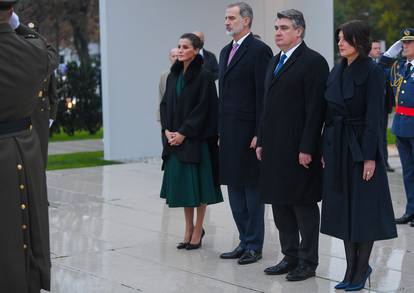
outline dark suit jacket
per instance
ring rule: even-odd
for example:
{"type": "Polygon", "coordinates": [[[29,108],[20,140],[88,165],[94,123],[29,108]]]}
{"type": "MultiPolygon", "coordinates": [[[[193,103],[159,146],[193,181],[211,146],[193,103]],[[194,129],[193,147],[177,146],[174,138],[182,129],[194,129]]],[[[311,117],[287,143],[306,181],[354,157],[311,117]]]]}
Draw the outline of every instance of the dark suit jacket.
{"type": "Polygon", "coordinates": [[[324,95],[326,81],[329,73],[329,68],[325,59],[318,53],[312,50],[303,42],[287,60],[277,75],[274,77],[274,70],[279,61],[280,53],[273,58],[268,68],[265,83],[265,101],[258,144],[263,148],[260,187],[262,196],[266,203],[279,204],[303,204],[315,202],[321,199],[322,189],[322,167],[320,161],[320,152],[319,148],[325,108],[324,95]],[[300,152],[311,154],[314,161],[310,164],[310,169],[306,169],[298,163],[298,156],[300,152]]]}
{"type": "Polygon", "coordinates": [[[211,52],[204,49],[203,50],[203,60],[204,62],[203,67],[213,75],[214,80],[217,80],[218,78],[219,69],[217,60],[215,54],[211,52]]]}
{"type": "Polygon", "coordinates": [[[239,186],[256,186],[258,181],[259,163],[255,155],[255,151],[249,147],[253,137],[257,135],[258,126],[260,119],[264,94],[264,78],[268,62],[271,58],[272,54],[271,48],[261,41],[256,39],[250,34],[246,38],[238,49],[229,66],[227,67],[228,57],[232,47],[232,42],[223,48],[220,54],[219,71],[219,124],[220,146],[220,176],[221,184],[239,186]]]}

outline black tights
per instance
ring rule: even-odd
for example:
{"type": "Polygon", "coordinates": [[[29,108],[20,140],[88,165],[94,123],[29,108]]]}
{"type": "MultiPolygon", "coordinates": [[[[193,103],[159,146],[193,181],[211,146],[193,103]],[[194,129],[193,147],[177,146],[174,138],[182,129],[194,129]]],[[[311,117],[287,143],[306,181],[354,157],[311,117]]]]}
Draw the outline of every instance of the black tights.
{"type": "Polygon", "coordinates": [[[369,260],[373,245],[373,241],[367,242],[359,242],[361,243],[352,242],[348,240],[344,240],[344,244],[345,250],[346,255],[347,267],[344,279],[345,282],[358,283],[362,281],[368,269],[369,264],[369,260]]]}

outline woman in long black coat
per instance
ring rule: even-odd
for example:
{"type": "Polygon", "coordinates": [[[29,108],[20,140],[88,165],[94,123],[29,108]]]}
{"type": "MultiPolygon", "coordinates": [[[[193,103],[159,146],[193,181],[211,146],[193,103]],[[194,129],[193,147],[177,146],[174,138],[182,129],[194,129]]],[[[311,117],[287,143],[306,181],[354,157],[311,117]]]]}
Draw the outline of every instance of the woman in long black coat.
{"type": "Polygon", "coordinates": [[[381,145],[381,120],[383,116],[385,83],[382,71],[367,55],[370,50],[369,26],[360,21],[352,21],[343,25],[338,31],[338,47],[343,60],[332,71],[328,79],[325,97],[327,104],[327,111],[323,138],[324,182],[322,210],[321,232],[342,239],[344,243],[347,263],[347,267],[344,279],[334,288],[354,291],[362,289],[372,270],[368,263],[374,241],[393,238],[397,236],[392,205],[381,145]]]}
{"type": "Polygon", "coordinates": [[[160,106],[160,111],[162,130],[164,134],[163,139],[163,154],[162,152],[164,174],[161,192],[161,198],[165,198],[167,203],[171,207],[184,207],[185,221],[186,225],[184,239],[176,248],[181,249],[196,249],[200,247],[202,238],[204,234],[203,225],[206,205],[217,203],[223,201],[217,174],[218,163],[217,127],[218,99],[214,80],[210,73],[202,69],[203,59],[198,53],[201,46],[201,41],[195,34],[185,34],[179,39],[178,50],[178,59],[172,67],[167,79],[166,90],[160,106]],[[197,207],[197,218],[194,226],[194,207],[197,207]]]}

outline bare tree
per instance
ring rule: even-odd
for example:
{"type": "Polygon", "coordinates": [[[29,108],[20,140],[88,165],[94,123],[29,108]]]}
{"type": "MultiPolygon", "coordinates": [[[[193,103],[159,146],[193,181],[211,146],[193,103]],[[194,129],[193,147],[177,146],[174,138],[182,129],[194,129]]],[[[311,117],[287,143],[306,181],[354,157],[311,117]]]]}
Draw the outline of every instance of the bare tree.
{"type": "Polygon", "coordinates": [[[99,0],[28,0],[16,6],[16,10],[19,15],[22,22],[27,23],[31,21],[36,22],[40,28],[40,32],[46,36],[55,43],[56,47],[67,46],[72,46],[78,53],[81,63],[87,64],[90,59],[88,47],[89,42],[94,41],[99,41],[99,0]]]}

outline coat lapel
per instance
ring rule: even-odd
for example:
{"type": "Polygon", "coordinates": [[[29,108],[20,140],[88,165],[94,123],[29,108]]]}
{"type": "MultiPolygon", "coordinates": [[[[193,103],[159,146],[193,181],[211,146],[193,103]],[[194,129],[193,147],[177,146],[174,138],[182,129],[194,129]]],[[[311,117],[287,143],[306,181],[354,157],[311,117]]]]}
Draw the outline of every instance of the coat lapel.
{"type": "Polygon", "coordinates": [[[344,69],[345,63],[341,62],[334,67],[329,76],[327,82],[327,87],[325,93],[325,99],[329,102],[344,106],[345,105],[343,95],[341,78],[342,80],[342,73],[344,69]]]}
{"type": "MultiPolygon", "coordinates": [[[[250,33],[242,43],[240,47],[239,47],[229,65],[227,66],[227,62],[231,49],[227,51],[229,52],[226,53],[226,58],[225,58],[227,69],[226,67],[225,74],[225,75],[237,64],[246,53],[253,37],[251,33],[250,33]]],[[[230,48],[232,47],[232,43],[230,46],[230,48]]]]}
{"type": "MultiPolygon", "coordinates": [[[[306,47],[305,43],[303,41],[302,43],[293,53],[288,59],[279,71],[276,76],[275,75],[272,81],[272,85],[277,82],[282,75],[295,63],[298,58],[302,53],[306,47]]],[[[280,59],[281,53],[280,51],[278,58],[275,59],[277,60],[274,65],[273,70],[274,71],[280,59]]]]}

